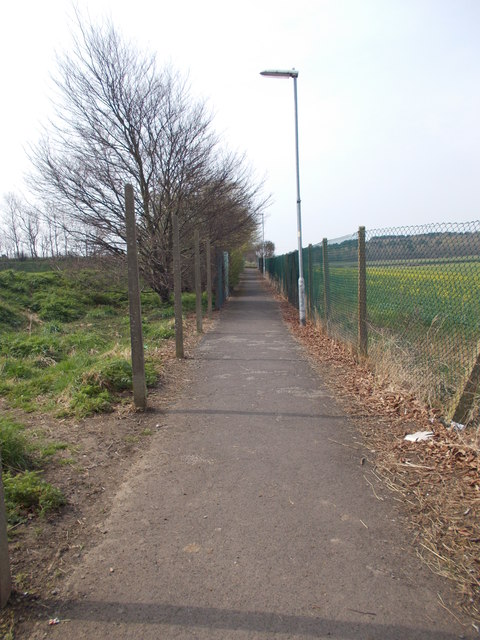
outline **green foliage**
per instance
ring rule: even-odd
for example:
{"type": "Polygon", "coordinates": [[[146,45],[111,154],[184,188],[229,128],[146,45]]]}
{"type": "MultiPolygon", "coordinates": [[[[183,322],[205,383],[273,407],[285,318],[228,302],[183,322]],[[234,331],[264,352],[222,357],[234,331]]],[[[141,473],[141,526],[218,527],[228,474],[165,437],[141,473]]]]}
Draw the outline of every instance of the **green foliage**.
{"type": "MultiPolygon", "coordinates": [[[[96,384],[84,384],[73,392],[70,404],[70,409],[77,417],[84,417],[96,413],[104,413],[112,411],[113,407],[113,398],[109,391],[96,384]]],[[[68,415],[69,411],[63,411],[63,415],[68,415]]]]}
{"type": "Polygon", "coordinates": [[[59,340],[55,335],[22,335],[18,336],[14,334],[5,338],[0,348],[1,352],[15,358],[23,358],[39,355],[52,358],[54,360],[59,362],[65,354],[59,340]]]}
{"type": "Polygon", "coordinates": [[[28,513],[36,513],[43,515],[58,508],[66,503],[65,498],[61,491],[45,481],[41,479],[38,471],[28,471],[28,470],[13,476],[8,470],[4,475],[3,480],[8,523],[12,525],[17,523],[23,521],[28,513]]]}
{"type": "Polygon", "coordinates": [[[163,322],[165,321],[157,323],[152,322],[148,323],[144,323],[143,330],[144,337],[153,340],[164,340],[172,338],[175,334],[174,325],[172,322],[163,322]]]}
{"type": "Polygon", "coordinates": [[[245,264],[244,255],[244,247],[233,251],[229,255],[229,288],[232,290],[238,285],[241,273],[243,272],[245,264]]]}
{"type": "Polygon", "coordinates": [[[54,292],[45,294],[41,292],[34,294],[31,308],[38,313],[38,316],[43,320],[49,321],[70,322],[78,319],[84,316],[86,312],[87,300],[83,297],[79,296],[77,292],[72,291],[64,293],[54,292]]]}
{"type": "Polygon", "coordinates": [[[19,313],[11,306],[7,303],[0,300],[0,327],[3,325],[9,327],[18,327],[22,326],[25,322],[25,318],[19,313]]]}
{"type": "Polygon", "coordinates": [[[29,443],[23,432],[25,428],[19,423],[6,416],[0,416],[0,447],[2,466],[3,470],[16,471],[30,469],[34,467],[33,448],[29,443]]]}

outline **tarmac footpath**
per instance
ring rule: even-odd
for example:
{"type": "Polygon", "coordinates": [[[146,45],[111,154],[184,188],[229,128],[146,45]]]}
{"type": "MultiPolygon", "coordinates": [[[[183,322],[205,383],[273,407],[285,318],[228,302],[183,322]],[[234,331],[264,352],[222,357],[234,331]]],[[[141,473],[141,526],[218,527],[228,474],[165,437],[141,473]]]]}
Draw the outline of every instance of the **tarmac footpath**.
{"type": "Polygon", "coordinates": [[[272,639],[441,640],[476,637],[471,629],[462,627],[440,603],[438,593],[446,603],[453,597],[448,584],[432,574],[416,557],[407,528],[394,500],[362,462],[364,452],[355,432],[281,320],[279,308],[256,271],[248,271],[242,276],[241,287],[224,308],[215,329],[205,336],[196,353],[192,376],[180,398],[159,419],[163,427],[153,436],[151,448],[132,469],[115,498],[101,544],[89,551],[48,615],[60,617],[61,624],[47,628],[39,626],[30,637],[70,639],[182,639],[219,640],[272,639]]]}

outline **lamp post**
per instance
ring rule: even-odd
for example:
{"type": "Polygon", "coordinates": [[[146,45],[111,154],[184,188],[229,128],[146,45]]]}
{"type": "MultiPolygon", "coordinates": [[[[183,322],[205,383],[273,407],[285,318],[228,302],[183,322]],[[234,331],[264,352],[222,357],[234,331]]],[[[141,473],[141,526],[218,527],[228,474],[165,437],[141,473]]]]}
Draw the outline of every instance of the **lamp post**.
{"type": "Polygon", "coordinates": [[[262,210],[262,265],[263,277],[265,278],[266,271],[265,258],[265,242],[264,221],[264,213],[262,210]]]}
{"type": "Polygon", "coordinates": [[[301,325],[306,325],[305,298],[305,286],[303,274],[302,243],[301,214],[300,182],[299,169],[299,155],[298,132],[298,116],[297,93],[297,85],[298,71],[294,69],[290,70],[266,70],[261,72],[262,76],[278,78],[293,78],[294,86],[295,129],[296,166],[297,207],[297,233],[298,247],[299,269],[298,289],[299,299],[299,321],[301,325]]]}

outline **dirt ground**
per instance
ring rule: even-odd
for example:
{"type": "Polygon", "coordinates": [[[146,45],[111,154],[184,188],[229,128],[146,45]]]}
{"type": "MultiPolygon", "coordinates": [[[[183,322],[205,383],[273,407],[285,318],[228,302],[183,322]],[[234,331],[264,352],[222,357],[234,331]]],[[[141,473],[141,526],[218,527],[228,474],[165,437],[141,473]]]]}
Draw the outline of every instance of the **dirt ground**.
{"type": "MultiPolygon", "coordinates": [[[[478,432],[471,430],[459,434],[446,427],[412,396],[390,387],[387,381],[379,381],[368,368],[358,363],[349,351],[324,335],[312,324],[299,328],[297,310],[280,300],[285,320],[296,338],[303,344],[312,363],[321,370],[325,383],[335,389],[337,398],[363,436],[377,474],[393,492],[407,514],[418,554],[434,571],[457,583],[459,604],[472,619],[480,624],[480,526],[478,517],[480,506],[480,474],[478,432]],[[436,435],[426,443],[404,442],[404,434],[430,429],[436,435]]],[[[162,410],[176,398],[195,369],[194,349],[198,340],[193,318],[188,321],[185,333],[186,360],[176,361],[172,342],[165,346],[165,373],[158,387],[149,394],[149,410],[144,414],[135,414],[128,405],[120,406],[114,413],[85,419],[60,421],[43,416],[26,417],[33,431],[41,432],[45,438],[68,443],[68,448],[56,454],[56,461],[44,476],[63,490],[69,504],[58,514],[42,519],[36,518],[16,530],[11,542],[11,557],[14,591],[10,604],[0,615],[0,630],[6,638],[26,638],[35,620],[46,616],[40,599],[56,594],[87,550],[96,545],[104,533],[97,523],[104,521],[113,498],[127,471],[149,447],[149,435],[162,428],[162,410]]],[[[204,322],[206,332],[215,323],[204,322]]]]}

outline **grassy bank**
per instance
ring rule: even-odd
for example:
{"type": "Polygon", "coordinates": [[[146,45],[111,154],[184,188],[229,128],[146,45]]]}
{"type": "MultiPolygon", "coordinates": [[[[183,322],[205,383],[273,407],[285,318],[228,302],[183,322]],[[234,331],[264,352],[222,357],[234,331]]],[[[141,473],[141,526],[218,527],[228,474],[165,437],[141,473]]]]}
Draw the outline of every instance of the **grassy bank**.
{"type": "MultiPolygon", "coordinates": [[[[119,403],[131,403],[132,373],[130,359],[130,338],[126,274],[118,271],[114,273],[100,269],[74,268],[61,271],[29,272],[7,270],[0,272],[0,391],[4,410],[0,425],[0,439],[9,522],[12,527],[34,514],[43,515],[63,504],[63,497],[56,489],[42,480],[41,471],[50,457],[38,442],[34,446],[17,418],[24,413],[48,415],[53,420],[65,418],[84,418],[94,413],[111,412],[119,403]]],[[[147,386],[154,386],[162,370],[161,344],[174,337],[173,304],[163,303],[153,291],[145,289],[142,293],[142,310],[147,386]]],[[[195,309],[195,295],[183,294],[184,313],[195,309]]],[[[49,449],[53,454],[63,444],[50,442],[49,449]]]]}

